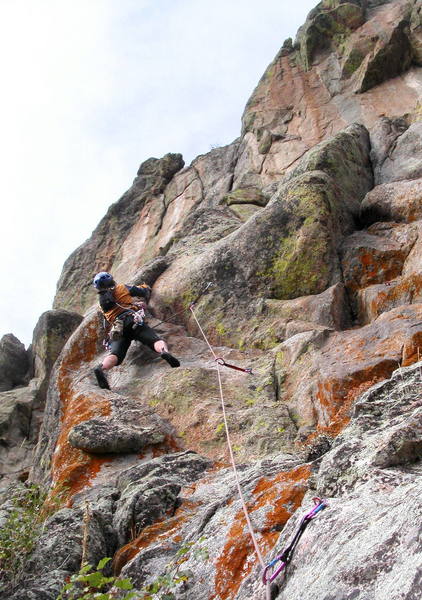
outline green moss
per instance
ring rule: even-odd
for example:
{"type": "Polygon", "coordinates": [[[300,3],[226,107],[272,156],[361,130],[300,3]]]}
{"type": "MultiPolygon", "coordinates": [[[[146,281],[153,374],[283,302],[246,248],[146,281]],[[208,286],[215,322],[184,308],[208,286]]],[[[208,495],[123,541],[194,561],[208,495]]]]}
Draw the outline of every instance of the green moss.
{"type": "Polygon", "coordinates": [[[196,298],[198,294],[196,293],[192,290],[186,290],[182,295],[182,301],[183,305],[186,309],[193,303],[196,298]]]}
{"type": "Polygon", "coordinates": [[[281,299],[288,299],[320,292],[320,282],[327,279],[328,271],[328,266],[324,258],[327,254],[328,246],[326,239],[305,240],[305,244],[299,244],[297,234],[281,239],[280,250],[273,262],[268,275],[271,280],[271,284],[274,297],[281,299]]]}
{"type": "Polygon", "coordinates": [[[217,334],[221,337],[227,334],[228,333],[226,328],[223,323],[219,322],[218,321],[215,325],[215,330],[217,334]]]}
{"type": "Polygon", "coordinates": [[[315,53],[325,48],[336,47],[357,27],[362,24],[364,18],[364,14],[361,7],[348,3],[339,5],[336,3],[326,2],[322,8],[326,10],[316,13],[312,20],[308,23],[306,29],[304,29],[300,40],[300,56],[302,64],[307,71],[309,69],[315,53]]]}
{"type": "Polygon", "coordinates": [[[255,405],[256,401],[256,399],[251,397],[245,399],[245,404],[249,407],[251,407],[255,405]]]}
{"type": "Polygon", "coordinates": [[[286,203],[291,205],[296,222],[300,227],[281,238],[278,251],[269,269],[263,275],[269,281],[274,297],[281,299],[287,299],[305,295],[318,293],[324,289],[328,275],[328,265],[327,256],[329,252],[329,237],[326,231],[326,224],[330,218],[330,207],[326,197],[320,189],[310,185],[303,184],[293,189],[285,198],[286,203]]]}
{"type": "Polygon", "coordinates": [[[247,112],[244,116],[244,132],[247,133],[247,132],[252,130],[253,126],[256,116],[256,112],[247,112]]]}
{"type": "Polygon", "coordinates": [[[352,49],[347,58],[343,66],[342,74],[344,78],[348,78],[359,68],[362,63],[364,59],[364,55],[357,49],[352,49]]]}
{"type": "Polygon", "coordinates": [[[228,205],[237,204],[252,204],[260,206],[266,206],[267,200],[263,194],[258,188],[252,187],[247,188],[239,188],[229,193],[224,196],[221,202],[228,205]]]}

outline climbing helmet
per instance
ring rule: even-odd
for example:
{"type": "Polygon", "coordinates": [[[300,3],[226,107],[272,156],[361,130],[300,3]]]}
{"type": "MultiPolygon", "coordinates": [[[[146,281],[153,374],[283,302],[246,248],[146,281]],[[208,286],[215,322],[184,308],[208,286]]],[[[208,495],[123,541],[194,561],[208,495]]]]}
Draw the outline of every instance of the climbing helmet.
{"type": "Polygon", "coordinates": [[[94,287],[98,290],[104,290],[115,286],[115,283],[113,278],[112,275],[106,272],[99,272],[94,278],[93,283],[94,287]]]}

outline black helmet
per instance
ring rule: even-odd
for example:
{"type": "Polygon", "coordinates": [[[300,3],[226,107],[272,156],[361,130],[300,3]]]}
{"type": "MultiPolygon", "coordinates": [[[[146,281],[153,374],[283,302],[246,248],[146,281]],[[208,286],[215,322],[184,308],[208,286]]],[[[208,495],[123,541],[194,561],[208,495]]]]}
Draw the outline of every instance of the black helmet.
{"type": "Polygon", "coordinates": [[[113,278],[112,275],[106,272],[99,272],[94,278],[93,283],[94,287],[99,291],[107,289],[115,286],[115,283],[113,278]]]}

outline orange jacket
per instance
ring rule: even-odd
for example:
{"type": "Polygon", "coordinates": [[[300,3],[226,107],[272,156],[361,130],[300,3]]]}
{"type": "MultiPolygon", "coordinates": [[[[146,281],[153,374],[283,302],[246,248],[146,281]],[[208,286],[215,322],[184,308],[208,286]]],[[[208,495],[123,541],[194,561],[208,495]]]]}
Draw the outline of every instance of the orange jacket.
{"type": "Polygon", "coordinates": [[[114,298],[115,305],[111,308],[107,310],[102,309],[104,316],[109,323],[113,323],[114,321],[120,314],[129,309],[138,310],[139,306],[140,298],[148,299],[150,287],[143,283],[142,286],[128,286],[124,284],[117,284],[114,289],[105,291],[107,293],[112,291],[114,298]]]}

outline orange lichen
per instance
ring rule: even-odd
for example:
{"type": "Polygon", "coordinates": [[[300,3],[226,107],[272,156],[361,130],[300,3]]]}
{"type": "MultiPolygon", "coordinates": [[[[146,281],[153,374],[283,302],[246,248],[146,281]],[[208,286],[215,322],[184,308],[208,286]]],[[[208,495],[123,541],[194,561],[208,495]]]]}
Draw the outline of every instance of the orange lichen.
{"type": "Polygon", "coordinates": [[[422,359],[422,331],[419,331],[414,334],[410,340],[406,341],[403,347],[402,354],[402,366],[408,366],[422,359]]]}
{"type": "Polygon", "coordinates": [[[72,427],[80,423],[95,417],[110,415],[110,403],[93,394],[81,394],[71,396],[71,400],[66,395],[66,405],[63,412],[59,436],[52,462],[52,479],[54,484],[67,487],[70,495],[83,488],[93,475],[97,473],[102,464],[110,460],[109,458],[92,456],[70,445],[68,441],[68,435],[72,427]]]}
{"type": "MultiPolygon", "coordinates": [[[[252,491],[253,501],[249,502],[248,510],[251,515],[256,511],[268,507],[264,525],[259,533],[260,549],[263,554],[271,549],[279,535],[279,532],[293,513],[300,506],[307,489],[306,482],[310,475],[310,465],[303,465],[290,471],[282,472],[271,478],[262,477],[252,491]]],[[[236,594],[242,581],[249,573],[258,560],[254,552],[254,547],[249,533],[246,526],[246,519],[241,509],[235,516],[233,524],[230,529],[223,551],[216,563],[215,586],[219,600],[227,600],[233,598],[236,594]]]]}
{"type": "Polygon", "coordinates": [[[325,425],[319,424],[316,431],[309,436],[305,443],[310,441],[322,433],[332,436],[337,436],[350,421],[350,410],[356,398],[376,383],[390,377],[392,373],[398,366],[397,362],[393,360],[387,359],[356,372],[352,373],[340,380],[333,378],[318,383],[318,389],[316,394],[316,398],[325,413],[328,423],[325,425]]]}
{"type": "Polygon", "coordinates": [[[361,322],[369,322],[373,320],[381,314],[390,310],[403,304],[410,304],[422,300],[422,275],[418,273],[414,273],[408,276],[385,283],[386,288],[379,286],[363,290],[358,297],[358,311],[361,322]]]}
{"type": "Polygon", "coordinates": [[[406,257],[405,253],[398,251],[389,252],[385,254],[377,251],[369,252],[363,250],[357,253],[356,257],[357,261],[355,266],[352,271],[352,277],[347,281],[346,286],[350,291],[355,292],[370,285],[379,284],[390,281],[401,274],[403,263],[406,257]]]}
{"type": "Polygon", "coordinates": [[[254,505],[257,509],[262,506],[271,506],[272,508],[267,512],[265,526],[261,531],[262,549],[264,553],[271,549],[279,535],[279,527],[284,525],[301,504],[303,497],[307,490],[306,483],[311,473],[309,465],[303,465],[287,472],[282,472],[273,478],[262,478],[258,483],[253,492],[257,497],[256,501],[254,505]],[[277,530],[273,531],[276,524],[277,530]]]}
{"type": "Polygon", "coordinates": [[[62,495],[66,489],[67,501],[77,492],[87,485],[98,472],[103,463],[111,461],[110,457],[101,457],[93,456],[71,446],[68,440],[68,435],[72,427],[80,423],[96,417],[108,416],[111,411],[111,403],[98,394],[79,391],[73,382],[72,373],[78,372],[82,365],[92,360],[96,353],[96,322],[90,322],[81,336],[70,340],[70,345],[59,367],[57,379],[57,389],[60,397],[61,413],[60,431],[52,461],[51,471],[53,484],[52,497],[58,489],[62,495]]]}

